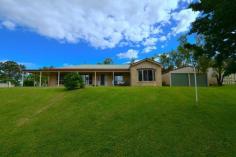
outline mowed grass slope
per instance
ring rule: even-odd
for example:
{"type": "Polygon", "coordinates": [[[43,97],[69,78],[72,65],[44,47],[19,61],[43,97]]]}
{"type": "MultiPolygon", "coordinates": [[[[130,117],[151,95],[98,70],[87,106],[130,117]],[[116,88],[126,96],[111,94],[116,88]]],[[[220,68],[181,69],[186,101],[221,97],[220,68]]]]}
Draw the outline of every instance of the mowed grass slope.
{"type": "Polygon", "coordinates": [[[0,89],[0,157],[17,156],[21,157],[34,156],[48,157],[46,156],[67,157],[77,156],[90,157],[105,156],[114,157],[118,156],[139,157],[221,157],[231,157],[236,156],[236,86],[216,88],[199,88],[200,103],[197,107],[194,102],[194,88],[176,88],[132,87],[104,87],[88,88],[80,90],[66,91],[62,88],[22,88],[0,89]]]}

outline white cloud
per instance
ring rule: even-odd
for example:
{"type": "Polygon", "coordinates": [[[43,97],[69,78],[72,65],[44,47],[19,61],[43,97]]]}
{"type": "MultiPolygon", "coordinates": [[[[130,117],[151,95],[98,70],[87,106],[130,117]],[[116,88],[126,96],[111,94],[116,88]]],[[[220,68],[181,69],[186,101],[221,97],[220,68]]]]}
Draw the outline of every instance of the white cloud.
{"type": "Polygon", "coordinates": [[[152,51],[157,49],[156,46],[148,46],[144,48],[143,53],[148,53],[152,51]]]}
{"type": "Polygon", "coordinates": [[[188,31],[189,28],[191,24],[196,18],[198,16],[199,12],[194,12],[190,9],[185,9],[173,14],[172,16],[175,21],[177,21],[177,26],[172,28],[172,33],[175,34],[176,34],[188,31]]]}
{"type": "Polygon", "coordinates": [[[154,59],[156,62],[160,62],[160,58],[158,57],[154,59]]]}
{"type": "Polygon", "coordinates": [[[126,52],[123,52],[116,55],[121,59],[127,59],[138,58],[138,51],[136,50],[130,49],[126,52]]]}
{"type": "MultiPolygon", "coordinates": [[[[189,4],[194,1],[195,0],[187,0],[182,0],[182,2],[185,2],[189,4]]],[[[196,0],[195,1],[199,1],[201,0],[196,0]]]]}
{"type": "MultiPolygon", "coordinates": [[[[64,41],[72,43],[76,43],[82,40],[91,44],[92,46],[100,48],[113,48],[123,41],[136,44],[143,43],[144,39],[149,38],[154,35],[158,35],[162,32],[162,27],[169,23],[172,17],[171,12],[179,7],[179,2],[189,0],[148,0],[150,1],[142,0],[118,0],[114,1],[108,0],[101,0],[97,1],[91,0],[56,0],[58,1],[44,0],[33,1],[25,0],[0,0],[0,21],[9,21],[6,27],[9,29],[15,28],[17,26],[25,27],[44,36],[52,38],[60,41],[64,41]]],[[[183,26],[182,22],[179,26],[183,26]]],[[[189,10],[188,13],[192,14],[189,10]]]]}
{"type": "Polygon", "coordinates": [[[145,39],[145,41],[143,43],[144,46],[152,46],[156,44],[157,40],[157,38],[152,38],[154,37],[145,39]]]}
{"type": "Polygon", "coordinates": [[[1,25],[10,30],[14,30],[16,26],[13,22],[9,21],[3,21],[1,24],[1,25]]]}
{"type": "Polygon", "coordinates": [[[143,44],[145,47],[142,52],[143,53],[148,53],[154,50],[156,50],[156,46],[155,46],[158,40],[157,38],[152,37],[150,38],[145,39],[145,42],[144,40],[143,44]]]}
{"type": "MultiPolygon", "coordinates": [[[[126,61],[128,62],[124,62],[123,64],[130,64],[132,62],[130,61],[126,61]]],[[[140,61],[139,59],[135,59],[133,63],[140,61]]]]}
{"type": "Polygon", "coordinates": [[[166,36],[162,36],[159,38],[159,42],[160,40],[162,42],[167,40],[167,37],[166,36]]]}
{"type": "Polygon", "coordinates": [[[0,59],[0,62],[4,63],[5,62],[9,60],[2,59],[1,61],[0,59]]]}

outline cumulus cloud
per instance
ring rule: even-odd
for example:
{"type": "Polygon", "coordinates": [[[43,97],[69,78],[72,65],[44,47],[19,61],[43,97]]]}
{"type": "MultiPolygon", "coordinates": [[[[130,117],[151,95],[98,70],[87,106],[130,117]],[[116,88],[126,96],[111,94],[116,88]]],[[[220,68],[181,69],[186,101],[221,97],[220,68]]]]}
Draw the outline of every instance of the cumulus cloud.
{"type": "MultiPolygon", "coordinates": [[[[138,59],[134,59],[133,63],[141,61],[138,59]]],[[[126,61],[128,62],[124,62],[123,64],[130,64],[132,62],[130,61],[126,61]]]]}
{"type": "Polygon", "coordinates": [[[1,24],[2,26],[10,30],[14,30],[16,26],[13,22],[9,21],[3,21],[1,24]]]}
{"type": "Polygon", "coordinates": [[[199,12],[194,12],[190,9],[183,9],[185,10],[181,10],[180,12],[175,13],[174,12],[172,16],[175,21],[177,21],[177,26],[172,28],[173,35],[174,34],[176,34],[188,31],[189,28],[191,24],[196,18],[198,16],[199,12]]]}
{"type": "MultiPolygon", "coordinates": [[[[114,1],[108,0],[101,0],[97,1],[91,0],[56,0],[58,1],[44,0],[33,1],[25,0],[0,0],[0,20],[9,22],[4,22],[5,27],[9,29],[13,29],[17,26],[24,27],[40,34],[60,41],[64,41],[72,43],[76,43],[82,40],[91,44],[92,46],[100,48],[113,48],[121,43],[134,43],[141,44],[146,39],[158,35],[163,32],[163,27],[170,22],[172,16],[172,12],[177,9],[180,2],[186,2],[190,0],[152,0],[148,1],[144,0],[136,1],[138,0],[118,0],[114,1]]],[[[191,18],[186,15],[187,13],[192,14],[190,10],[184,12],[176,13],[177,17],[174,19],[180,23],[174,31],[177,33],[185,30],[189,21],[192,21],[193,17],[191,18]],[[188,18],[185,21],[184,18],[188,18]]]]}
{"type": "Polygon", "coordinates": [[[145,41],[143,43],[144,46],[151,46],[155,45],[158,39],[153,37],[145,39],[145,41]]]}
{"type": "Polygon", "coordinates": [[[162,36],[159,38],[159,42],[160,40],[162,42],[167,40],[167,37],[166,36],[162,36]]]}
{"type": "Polygon", "coordinates": [[[167,40],[167,37],[163,35],[164,36],[156,37],[151,37],[144,40],[143,44],[144,48],[142,52],[143,53],[148,53],[157,49],[156,44],[158,41],[163,42],[167,40]]]}
{"type": "Polygon", "coordinates": [[[152,51],[157,49],[156,46],[148,46],[144,48],[143,53],[148,53],[152,51]]]}
{"type": "Polygon", "coordinates": [[[124,52],[117,54],[117,58],[118,57],[121,59],[127,59],[138,58],[138,51],[133,49],[130,49],[126,52],[124,52]]]}
{"type": "Polygon", "coordinates": [[[145,46],[142,52],[143,53],[148,53],[154,50],[156,50],[156,46],[155,46],[158,40],[158,38],[151,37],[146,39],[145,39],[143,43],[143,46],[145,46]]]}

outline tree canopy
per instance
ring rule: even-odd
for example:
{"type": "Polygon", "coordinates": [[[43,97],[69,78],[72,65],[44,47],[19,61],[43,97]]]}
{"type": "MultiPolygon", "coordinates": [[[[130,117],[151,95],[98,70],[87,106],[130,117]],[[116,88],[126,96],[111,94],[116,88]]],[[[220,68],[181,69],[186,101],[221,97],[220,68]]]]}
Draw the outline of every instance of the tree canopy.
{"type": "Polygon", "coordinates": [[[158,57],[160,62],[163,66],[163,72],[167,72],[176,68],[184,67],[192,65],[192,64],[191,60],[193,56],[192,55],[189,49],[184,46],[188,43],[187,40],[187,36],[188,35],[184,34],[183,35],[179,37],[178,42],[179,40],[179,45],[176,50],[172,50],[168,52],[161,54],[156,56],[158,57]]]}
{"type": "Polygon", "coordinates": [[[0,80],[4,81],[5,82],[9,81],[14,84],[17,85],[21,84],[20,83],[20,80],[23,68],[24,70],[25,68],[25,66],[17,63],[13,61],[7,61],[5,62],[0,62],[0,80]]]}
{"type": "Polygon", "coordinates": [[[203,43],[199,46],[197,43],[193,44],[188,44],[187,47],[191,49],[195,52],[195,56],[196,58],[204,56],[210,63],[211,61],[211,65],[217,72],[217,76],[216,74],[217,80],[219,85],[222,85],[224,76],[231,74],[236,72],[236,12],[236,0],[229,0],[225,1],[219,0],[201,0],[193,3],[189,6],[192,10],[200,12],[200,16],[192,23],[192,27],[189,34],[195,34],[199,35],[203,37],[203,43]]]}
{"type": "Polygon", "coordinates": [[[113,60],[110,58],[105,58],[103,62],[103,64],[113,64],[113,60]]]}

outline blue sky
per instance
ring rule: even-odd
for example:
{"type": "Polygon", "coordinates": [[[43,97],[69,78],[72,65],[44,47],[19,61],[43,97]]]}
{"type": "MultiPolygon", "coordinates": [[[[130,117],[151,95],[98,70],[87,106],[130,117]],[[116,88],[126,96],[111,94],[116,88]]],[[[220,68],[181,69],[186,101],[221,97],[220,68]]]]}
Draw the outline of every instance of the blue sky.
{"type": "Polygon", "coordinates": [[[79,0],[68,1],[62,0],[58,0],[56,4],[46,0],[36,1],[32,1],[22,0],[20,4],[18,0],[4,0],[0,2],[0,61],[13,60],[25,65],[29,68],[37,68],[45,66],[52,66],[57,67],[84,64],[93,64],[101,61],[107,57],[112,58],[115,63],[120,64],[126,63],[133,57],[140,59],[153,56],[155,54],[161,53],[175,49],[178,44],[177,40],[180,35],[188,31],[191,23],[196,18],[198,13],[193,12],[185,7],[192,1],[186,0],[168,0],[165,2],[158,0],[150,2],[145,1],[142,3],[130,0],[130,5],[128,1],[118,0],[117,2],[102,0],[97,5],[95,1],[90,0],[85,4],[79,0]],[[122,8],[119,4],[123,4],[122,8]],[[41,12],[36,11],[41,9],[41,12]]]}

